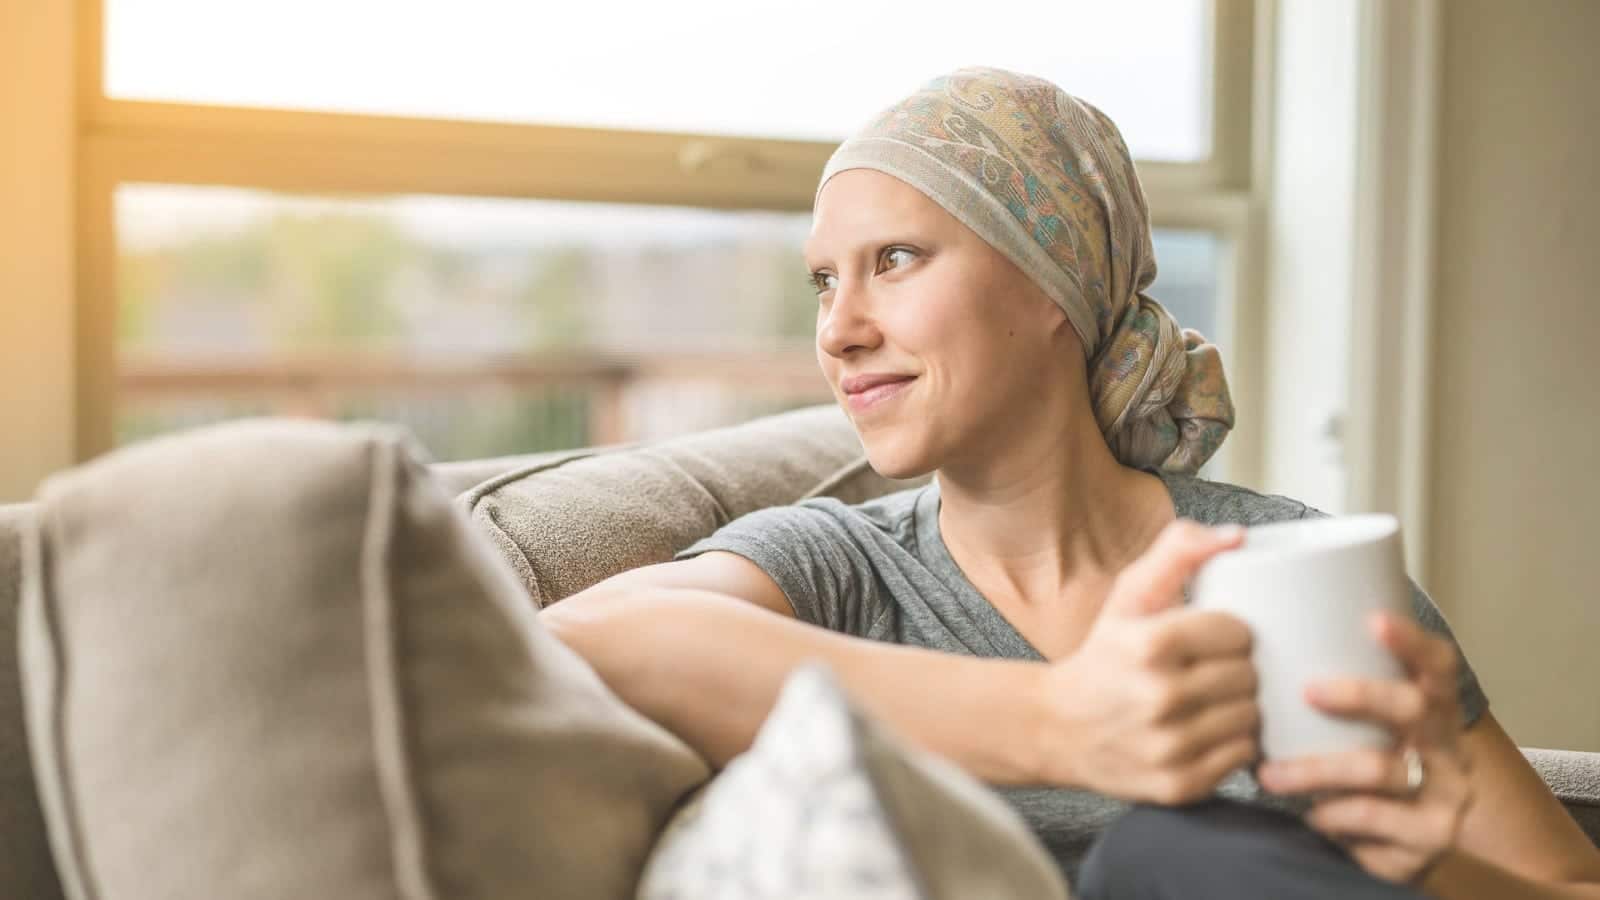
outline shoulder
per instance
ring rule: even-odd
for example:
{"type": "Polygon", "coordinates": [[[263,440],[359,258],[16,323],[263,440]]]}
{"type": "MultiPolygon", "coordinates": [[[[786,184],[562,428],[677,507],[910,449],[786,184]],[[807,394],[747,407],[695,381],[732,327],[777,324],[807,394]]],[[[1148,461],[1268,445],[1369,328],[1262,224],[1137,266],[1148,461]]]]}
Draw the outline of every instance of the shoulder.
{"type": "Polygon", "coordinates": [[[786,509],[794,509],[801,515],[819,515],[842,523],[873,528],[880,531],[895,533],[904,529],[913,517],[917,501],[927,487],[923,486],[900,491],[857,504],[847,504],[835,498],[821,497],[804,500],[786,509]]]}
{"type": "Polygon", "coordinates": [[[1180,517],[1214,525],[1229,524],[1256,525],[1321,516],[1321,512],[1300,501],[1282,495],[1262,493],[1242,486],[1209,480],[1195,476],[1170,473],[1160,473],[1173,499],[1175,510],[1180,517]]]}

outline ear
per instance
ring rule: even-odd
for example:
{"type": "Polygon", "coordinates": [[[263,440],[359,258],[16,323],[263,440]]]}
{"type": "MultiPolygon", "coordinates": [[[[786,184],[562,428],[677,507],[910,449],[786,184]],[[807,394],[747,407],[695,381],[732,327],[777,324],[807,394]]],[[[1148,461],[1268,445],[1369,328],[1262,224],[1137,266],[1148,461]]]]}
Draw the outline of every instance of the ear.
{"type": "Polygon", "coordinates": [[[1018,274],[1026,285],[1026,289],[1034,298],[1032,306],[1036,313],[1036,320],[1042,332],[1050,334],[1054,337],[1063,329],[1071,331],[1070,322],[1064,310],[1048,296],[1042,288],[1019,272],[1018,274]]]}
{"type": "Polygon", "coordinates": [[[1046,297],[1045,302],[1048,308],[1045,313],[1053,342],[1060,344],[1062,354],[1068,358],[1087,358],[1087,351],[1065,311],[1046,297]]]}

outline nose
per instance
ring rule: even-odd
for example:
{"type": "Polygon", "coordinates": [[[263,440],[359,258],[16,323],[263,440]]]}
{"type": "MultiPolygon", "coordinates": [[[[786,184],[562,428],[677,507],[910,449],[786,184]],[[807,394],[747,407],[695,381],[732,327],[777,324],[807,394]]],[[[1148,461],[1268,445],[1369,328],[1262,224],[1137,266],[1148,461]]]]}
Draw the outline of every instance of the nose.
{"type": "Polygon", "coordinates": [[[882,336],[871,310],[867,291],[842,280],[818,322],[817,343],[821,351],[835,358],[844,359],[854,351],[876,348],[881,342],[882,336]]]}

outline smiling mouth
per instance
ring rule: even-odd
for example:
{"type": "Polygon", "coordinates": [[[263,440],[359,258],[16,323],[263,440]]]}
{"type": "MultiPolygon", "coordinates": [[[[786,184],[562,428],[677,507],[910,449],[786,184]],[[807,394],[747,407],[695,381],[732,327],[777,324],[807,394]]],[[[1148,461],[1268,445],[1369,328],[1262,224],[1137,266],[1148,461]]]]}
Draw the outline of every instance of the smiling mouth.
{"type": "Polygon", "coordinates": [[[846,400],[851,412],[865,412],[880,406],[901,394],[917,379],[912,376],[878,384],[866,389],[845,394],[846,400]]]}

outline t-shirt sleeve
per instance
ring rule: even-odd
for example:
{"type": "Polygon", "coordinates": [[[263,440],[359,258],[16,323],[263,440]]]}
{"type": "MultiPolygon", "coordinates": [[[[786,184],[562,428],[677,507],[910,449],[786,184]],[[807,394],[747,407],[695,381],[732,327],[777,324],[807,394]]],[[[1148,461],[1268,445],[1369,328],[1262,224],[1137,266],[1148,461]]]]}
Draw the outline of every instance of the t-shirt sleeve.
{"type": "MultiPolygon", "coordinates": [[[[1414,581],[1408,578],[1412,611],[1416,619],[1427,631],[1445,638],[1455,647],[1458,663],[1457,688],[1464,726],[1470,726],[1477,721],[1488,708],[1489,702],[1474,671],[1457,641],[1446,619],[1428,594],[1414,581]]],[[[1303,518],[1317,518],[1326,517],[1326,513],[1311,507],[1307,507],[1303,518]]]]}
{"type": "Polygon", "coordinates": [[[809,501],[802,504],[767,508],[743,516],[677,554],[675,559],[687,559],[711,551],[729,551],[750,560],[772,578],[785,594],[799,620],[854,636],[866,636],[888,611],[888,604],[878,588],[869,559],[853,538],[843,521],[822,503],[809,501]]]}

